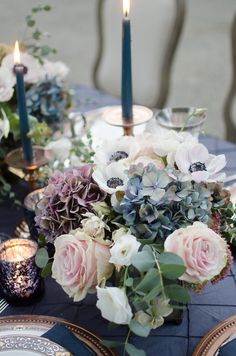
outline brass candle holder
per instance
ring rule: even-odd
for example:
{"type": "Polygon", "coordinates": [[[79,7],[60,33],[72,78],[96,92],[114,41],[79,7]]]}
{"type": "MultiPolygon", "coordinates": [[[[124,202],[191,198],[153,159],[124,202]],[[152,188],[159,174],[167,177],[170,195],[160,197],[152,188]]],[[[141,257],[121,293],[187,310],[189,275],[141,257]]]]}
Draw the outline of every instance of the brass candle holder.
{"type": "Polygon", "coordinates": [[[133,134],[133,130],[135,126],[141,125],[146,123],[153,118],[153,111],[146,107],[138,105],[134,105],[133,108],[133,119],[129,121],[129,120],[123,118],[122,115],[122,110],[121,106],[117,106],[109,107],[106,109],[102,115],[102,117],[105,121],[107,123],[113,126],[122,127],[125,136],[132,136],[133,134]]]}
{"type": "Polygon", "coordinates": [[[52,151],[44,148],[40,146],[33,146],[33,159],[29,162],[24,159],[23,149],[21,148],[16,149],[8,153],[6,157],[5,156],[5,161],[9,167],[9,170],[13,173],[25,179],[29,184],[32,191],[36,189],[36,183],[38,176],[37,171],[41,166],[45,165],[54,158],[52,151]]]}

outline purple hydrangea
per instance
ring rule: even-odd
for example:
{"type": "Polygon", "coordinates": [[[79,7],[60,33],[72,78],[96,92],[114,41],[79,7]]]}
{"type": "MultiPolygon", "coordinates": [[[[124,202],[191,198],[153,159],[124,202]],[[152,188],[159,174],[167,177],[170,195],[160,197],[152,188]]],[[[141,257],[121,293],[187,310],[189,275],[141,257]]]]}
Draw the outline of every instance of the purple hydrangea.
{"type": "Polygon", "coordinates": [[[49,242],[53,242],[57,236],[67,233],[71,230],[80,227],[80,223],[82,218],[82,214],[92,210],[92,204],[94,203],[103,201],[107,194],[101,190],[92,177],[93,165],[86,165],[82,167],[70,169],[63,173],[58,171],[49,179],[48,184],[44,191],[42,200],[38,203],[36,211],[36,216],[35,220],[38,227],[39,233],[44,234],[49,242]]]}

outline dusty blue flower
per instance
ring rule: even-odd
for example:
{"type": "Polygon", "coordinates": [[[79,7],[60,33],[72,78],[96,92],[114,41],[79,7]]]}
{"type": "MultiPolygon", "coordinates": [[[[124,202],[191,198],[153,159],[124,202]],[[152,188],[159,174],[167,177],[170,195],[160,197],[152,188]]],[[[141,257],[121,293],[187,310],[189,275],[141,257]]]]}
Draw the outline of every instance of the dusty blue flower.
{"type": "Polygon", "coordinates": [[[64,117],[66,109],[68,102],[68,95],[64,91],[63,87],[54,79],[50,80],[46,79],[34,85],[26,92],[26,100],[28,112],[31,115],[35,117],[40,121],[46,121],[49,125],[56,126],[61,122],[64,117]]]}
{"type": "Polygon", "coordinates": [[[172,232],[182,226],[195,221],[208,222],[211,214],[211,209],[212,205],[210,200],[211,194],[211,190],[203,183],[186,182],[172,181],[164,170],[159,170],[151,164],[144,168],[132,166],[129,172],[129,179],[123,199],[112,208],[122,215],[126,225],[130,227],[131,232],[135,234],[138,238],[154,240],[158,238],[164,238],[172,232]]]}

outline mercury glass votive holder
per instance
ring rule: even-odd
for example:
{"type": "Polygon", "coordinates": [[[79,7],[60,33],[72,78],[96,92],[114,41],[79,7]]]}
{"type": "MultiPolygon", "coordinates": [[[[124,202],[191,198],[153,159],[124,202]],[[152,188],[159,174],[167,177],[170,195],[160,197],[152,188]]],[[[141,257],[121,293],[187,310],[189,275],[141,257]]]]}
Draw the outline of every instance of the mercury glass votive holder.
{"type": "Polygon", "coordinates": [[[17,305],[25,305],[31,303],[41,296],[43,289],[42,279],[40,276],[40,270],[35,263],[35,256],[38,249],[37,243],[33,240],[17,238],[13,238],[0,243],[0,284],[2,297],[6,299],[10,304],[17,305]]]}
{"type": "Polygon", "coordinates": [[[192,107],[184,107],[180,108],[166,108],[161,110],[156,114],[156,118],[158,125],[167,130],[173,130],[178,132],[181,131],[188,132],[194,136],[194,137],[198,138],[199,134],[201,131],[204,123],[206,119],[206,112],[202,111],[198,114],[196,114],[196,108],[192,107]]]}
{"type": "Polygon", "coordinates": [[[35,225],[35,209],[37,204],[41,199],[43,195],[44,188],[42,188],[33,191],[26,196],[24,200],[24,213],[25,219],[28,225],[31,238],[37,240],[39,234],[35,225]]]}

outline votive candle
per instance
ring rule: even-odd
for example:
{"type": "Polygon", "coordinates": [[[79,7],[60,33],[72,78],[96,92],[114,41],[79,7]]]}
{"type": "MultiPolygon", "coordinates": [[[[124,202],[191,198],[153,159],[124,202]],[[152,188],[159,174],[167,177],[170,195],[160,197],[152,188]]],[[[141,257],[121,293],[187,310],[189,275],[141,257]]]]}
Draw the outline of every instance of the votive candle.
{"type": "Polygon", "coordinates": [[[20,303],[29,302],[34,297],[38,296],[41,289],[41,278],[39,273],[40,271],[35,262],[35,257],[38,247],[37,243],[33,240],[20,238],[12,238],[0,244],[0,281],[1,291],[5,299],[11,303],[20,303]]]}

